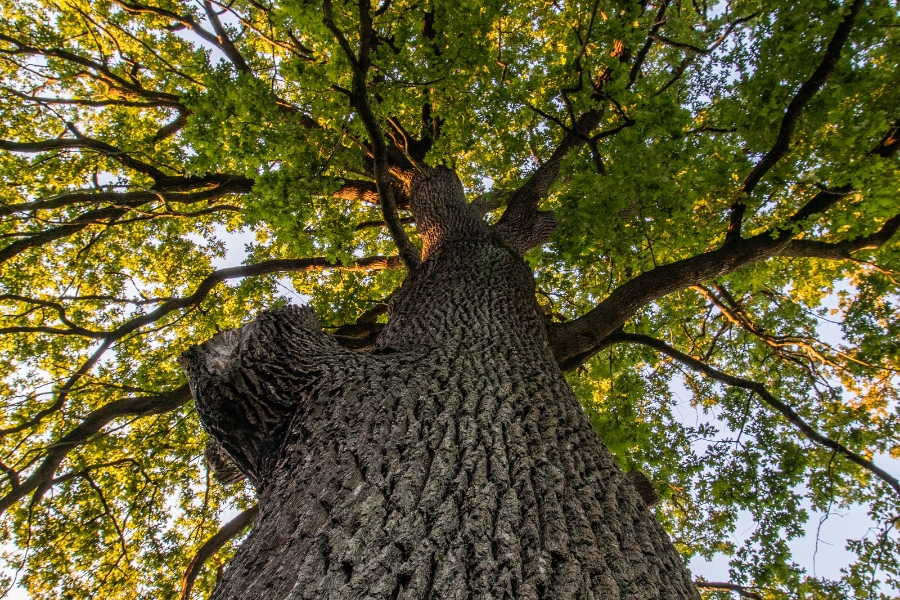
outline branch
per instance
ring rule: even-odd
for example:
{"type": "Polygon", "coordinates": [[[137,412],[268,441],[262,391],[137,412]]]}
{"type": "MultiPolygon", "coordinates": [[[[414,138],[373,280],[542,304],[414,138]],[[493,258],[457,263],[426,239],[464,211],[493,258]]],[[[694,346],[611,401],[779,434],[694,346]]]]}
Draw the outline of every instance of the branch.
{"type": "Polygon", "coordinates": [[[736,592],[740,597],[749,598],[753,600],[763,600],[762,596],[753,591],[749,588],[735,584],[724,582],[716,582],[696,581],[695,585],[699,588],[718,590],[724,590],[736,592]]]}
{"type": "Polygon", "coordinates": [[[149,99],[175,107],[183,107],[180,97],[174,94],[148,90],[133,80],[126,79],[114,73],[108,66],[84,57],[65,49],[57,48],[42,48],[30,45],[22,41],[0,32],[0,41],[6,42],[13,45],[16,49],[0,49],[0,53],[11,54],[39,55],[51,58],[58,58],[73,63],[94,71],[94,73],[84,73],[91,77],[102,82],[125,96],[137,96],[149,99]]]}
{"type": "Polygon", "coordinates": [[[206,13],[212,25],[216,35],[216,44],[241,73],[249,73],[251,69],[232,41],[228,37],[227,32],[223,26],[213,6],[208,0],[204,0],[203,5],[206,13]]]}
{"type": "Polygon", "coordinates": [[[128,168],[151,177],[155,181],[165,179],[166,175],[157,168],[142,161],[135,159],[112,145],[86,137],[80,136],[75,139],[55,139],[32,142],[19,142],[0,140],[0,149],[12,152],[27,153],[36,153],[55,150],[91,149],[111,158],[128,168]]]}
{"type": "MultiPolygon", "coordinates": [[[[545,232],[541,231],[550,228],[550,234],[557,224],[550,214],[539,212],[538,206],[559,176],[562,161],[572,149],[589,144],[596,157],[596,139],[592,139],[590,134],[602,120],[604,110],[597,108],[591,108],[576,120],[570,108],[571,119],[574,123],[548,160],[541,164],[523,184],[510,195],[506,209],[494,228],[501,237],[513,246],[521,250],[537,240],[543,240],[545,232]]],[[[595,101],[606,98],[601,89],[612,76],[612,68],[607,68],[598,77],[597,81],[592,83],[591,99],[595,101]]],[[[625,64],[631,54],[620,40],[615,40],[611,56],[625,64]]],[[[580,79],[577,87],[564,89],[561,93],[569,106],[567,93],[580,91],[582,85],[580,79]]],[[[609,132],[609,136],[635,123],[626,116],[624,125],[609,132]]],[[[576,64],[579,60],[589,40],[585,39],[576,64]]],[[[602,163],[598,162],[598,168],[602,168],[602,163]]]]}
{"type": "Polygon", "coordinates": [[[49,407],[41,411],[28,422],[0,431],[0,437],[35,426],[45,417],[61,409],[70,390],[77,380],[90,370],[112,343],[149,324],[158,321],[171,312],[199,304],[217,284],[230,279],[264,275],[278,272],[305,271],[328,268],[341,269],[352,271],[367,271],[400,268],[400,261],[395,257],[386,257],[376,256],[359,259],[354,263],[347,265],[336,263],[325,258],[289,259],[273,260],[246,266],[221,269],[212,273],[200,282],[193,294],[186,297],[166,299],[159,307],[147,314],[131,319],[103,336],[103,343],[82,366],[58,391],[56,401],[49,407]]]}
{"type": "Polygon", "coordinates": [[[599,109],[591,109],[582,115],[556,148],[548,160],[544,161],[519,188],[510,195],[506,209],[495,227],[498,234],[515,246],[522,246],[515,242],[520,238],[528,237],[539,215],[538,206],[559,176],[563,160],[571,150],[590,142],[590,133],[600,122],[603,116],[603,111],[599,109]]]}
{"type": "Polygon", "coordinates": [[[220,528],[218,532],[206,541],[198,550],[190,562],[182,578],[182,587],[179,600],[188,600],[192,591],[194,583],[206,561],[217,553],[225,544],[238,535],[254,522],[259,512],[259,505],[254,506],[245,510],[220,528]]]}
{"type": "Polygon", "coordinates": [[[841,455],[875,475],[890,486],[900,499],[900,481],[873,463],[839,443],[820,433],[810,425],[793,409],[770,393],[763,384],[725,373],[668,345],[662,341],[647,335],[618,332],[609,337],[609,343],[638,343],[652,348],[715,380],[730,386],[743,388],[756,394],[767,404],[783,416],[807,437],[817,443],[841,455]]]}
{"type": "Polygon", "coordinates": [[[807,81],[802,84],[789,105],[782,120],[776,140],[773,146],[754,167],[744,180],[736,202],[731,206],[728,229],[726,233],[725,244],[732,243],[741,237],[741,227],[744,213],[746,209],[745,200],[753,191],[760,180],[788,151],[793,133],[802,112],[808,103],[821,88],[833,71],[840,57],[842,49],[850,34],[856,17],[866,0],[854,0],[829,43],[819,65],[807,81]]]}
{"type": "Polygon", "coordinates": [[[890,158],[895,155],[900,147],[900,123],[896,123],[892,129],[879,143],[873,150],[871,153],[886,158],[890,158]]]}
{"type": "MultiPolygon", "coordinates": [[[[63,207],[84,202],[96,203],[111,202],[114,206],[90,210],[56,227],[32,233],[22,233],[25,237],[0,249],[0,264],[25,251],[74,234],[92,225],[102,223],[109,225],[143,204],[154,201],[192,203],[217,199],[227,194],[249,192],[254,182],[244,177],[212,176],[204,178],[165,177],[161,188],[184,188],[193,189],[207,185],[215,186],[203,191],[190,194],[178,192],[166,193],[151,190],[140,192],[117,193],[113,192],[64,194],[50,199],[4,206],[0,206],[0,216],[8,216],[15,213],[63,207]]],[[[190,217],[208,213],[212,210],[223,210],[222,206],[192,213],[157,214],[156,216],[173,216],[190,217]]],[[[235,207],[228,207],[224,210],[229,210],[235,207]]]]}
{"type": "Polygon", "coordinates": [[[860,250],[877,248],[890,241],[900,228],[900,213],[885,222],[879,231],[856,239],[833,243],[791,239],[791,231],[784,231],[775,237],[769,230],[750,238],[739,240],[715,250],[652,269],[621,285],[588,313],[570,322],[550,325],[551,346],[558,363],[563,370],[573,370],[603,347],[605,338],[624,325],[625,321],[648,302],[678,290],[715,278],[772,257],[809,257],[840,260],[852,259],[851,254],[860,250]]]}
{"type": "Polygon", "coordinates": [[[211,32],[204,28],[190,15],[182,15],[166,9],[152,6],[118,0],[113,0],[127,12],[134,14],[151,14],[169,19],[194,32],[197,36],[220,49],[240,72],[250,72],[249,67],[229,38],[214,9],[208,1],[203,2],[204,9],[216,33],[211,32]]]}
{"type": "Polygon", "coordinates": [[[635,61],[629,74],[629,79],[628,88],[632,87],[638,78],[645,59],[651,48],[656,35],[659,30],[665,23],[664,16],[669,4],[670,0],[663,0],[657,13],[656,17],[645,42],[635,57],[635,61]]]}
{"type": "Polygon", "coordinates": [[[359,114],[370,140],[374,165],[374,174],[384,220],[402,259],[409,270],[414,270],[421,262],[418,250],[412,245],[400,221],[393,189],[393,182],[388,159],[389,154],[382,130],[369,104],[367,89],[367,75],[370,64],[369,54],[374,33],[372,27],[369,0],[360,0],[358,4],[360,16],[359,41],[359,56],[355,54],[347,39],[333,21],[331,0],[323,0],[323,23],[332,33],[351,65],[353,72],[353,82],[349,100],[359,114]]]}
{"type": "Polygon", "coordinates": [[[164,413],[176,409],[192,398],[188,385],[184,384],[174,390],[153,396],[127,398],[114,401],[88,414],[81,423],[61,438],[49,446],[45,458],[33,473],[23,482],[0,499],[0,515],[23,497],[33,492],[31,504],[38,502],[51,486],[55,472],[66,456],[72,449],[83,444],[91,437],[112,421],[123,416],[136,416],[141,417],[164,413]]]}
{"type": "Polygon", "coordinates": [[[102,208],[89,211],[62,225],[36,233],[18,241],[12,243],[0,249],[0,264],[31,248],[39,247],[52,241],[73,235],[89,226],[104,220],[111,222],[115,221],[128,212],[130,208],[102,208]]]}
{"type": "Polygon", "coordinates": [[[191,296],[169,299],[148,314],[137,317],[121,325],[106,336],[107,340],[118,340],[141,327],[159,320],[170,312],[199,304],[217,284],[230,279],[258,276],[281,272],[293,272],[310,271],[330,268],[358,272],[364,272],[400,268],[397,257],[374,256],[360,259],[347,265],[322,257],[298,259],[277,259],[254,264],[217,270],[202,280],[191,296]]]}
{"type": "Polygon", "coordinates": [[[832,243],[813,240],[792,240],[781,253],[781,256],[792,257],[818,258],[836,260],[852,260],[852,254],[859,251],[877,249],[889,241],[900,230],[900,213],[886,221],[879,230],[871,234],[853,239],[832,243]]]}

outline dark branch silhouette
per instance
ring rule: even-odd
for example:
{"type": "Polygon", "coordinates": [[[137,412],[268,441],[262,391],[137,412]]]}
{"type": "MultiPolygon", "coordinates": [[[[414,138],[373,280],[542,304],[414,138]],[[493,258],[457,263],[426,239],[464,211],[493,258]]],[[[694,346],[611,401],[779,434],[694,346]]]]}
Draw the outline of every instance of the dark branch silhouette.
{"type": "Polygon", "coordinates": [[[795,128],[804,109],[809,102],[822,87],[833,71],[841,55],[842,50],[850,34],[857,15],[865,4],[865,0],[854,0],[828,44],[820,63],[808,80],[802,84],[788,106],[780,126],[775,143],[745,178],[740,189],[738,200],[731,206],[728,227],[726,234],[725,243],[733,243],[741,237],[741,227],[746,206],[745,202],[758,183],[765,175],[788,151],[795,128]]]}
{"type": "Polygon", "coordinates": [[[650,347],[715,380],[728,385],[745,389],[754,393],[772,408],[778,412],[807,437],[817,443],[836,452],[848,460],[868,471],[889,485],[900,499],[900,481],[870,461],[849,449],[842,444],[824,435],[811,426],[791,407],[777,398],[761,383],[725,373],[668,345],[662,341],[647,335],[618,332],[608,338],[608,343],[636,343],[650,347]]]}

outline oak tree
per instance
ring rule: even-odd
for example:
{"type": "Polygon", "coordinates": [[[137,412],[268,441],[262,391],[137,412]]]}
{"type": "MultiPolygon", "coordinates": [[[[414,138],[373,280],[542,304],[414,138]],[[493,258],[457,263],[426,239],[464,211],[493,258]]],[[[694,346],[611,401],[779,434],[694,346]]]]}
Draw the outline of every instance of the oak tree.
{"type": "Polygon", "coordinates": [[[22,584],[34,598],[190,598],[248,598],[670,598],[719,597],[888,598],[900,586],[900,486],[888,462],[900,452],[898,397],[900,58],[897,0],[572,1],[302,0],[3,0],[0,30],[0,293],[2,530],[9,585],[22,584]],[[811,522],[859,505],[869,512],[871,531],[845,542],[854,557],[840,573],[814,573],[797,563],[790,544],[811,522]],[[683,562],[718,555],[730,557],[730,581],[692,579],[683,562]],[[239,266],[222,266],[237,232],[254,235],[239,266]],[[737,522],[748,517],[755,527],[736,539],[737,522]]]}

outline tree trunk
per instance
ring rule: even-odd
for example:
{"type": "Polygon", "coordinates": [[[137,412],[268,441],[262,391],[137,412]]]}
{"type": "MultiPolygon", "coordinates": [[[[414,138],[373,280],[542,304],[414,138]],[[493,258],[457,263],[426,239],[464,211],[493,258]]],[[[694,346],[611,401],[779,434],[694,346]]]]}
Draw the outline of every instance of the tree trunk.
{"type": "Polygon", "coordinates": [[[549,350],[544,320],[536,304],[532,276],[517,251],[502,241],[465,205],[461,186],[452,171],[440,168],[418,174],[410,184],[411,203],[423,242],[423,261],[394,296],[388,324],[371,353],[346,351],[321,330],[308,307],[271,311],[239,330],[221,334],[182,357],[204,426],[258,489],[260,515],[213,595],[213,599],[406,599],[505,598],[602,599],[699,598],[682,560],[592,428],[549,350]]]}

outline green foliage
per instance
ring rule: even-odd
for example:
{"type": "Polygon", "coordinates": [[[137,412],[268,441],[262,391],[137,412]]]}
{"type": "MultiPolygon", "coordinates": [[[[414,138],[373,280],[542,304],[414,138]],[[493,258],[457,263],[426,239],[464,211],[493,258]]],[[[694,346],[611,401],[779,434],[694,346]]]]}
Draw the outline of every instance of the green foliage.
{"type": "MultiPolygon", "coordinates": [[[[403,271],[346,271],[358,258],[395,253],[377,205],[338,194],[348,181],[367,179],[366,131],[341,89],[351,88],[351,65],[323,23],[320,3],[296,0],[271,5],[249,0],[209,4],[176,0],[0,0],[0,197],[0,248],[31,244],[2,261],[0,280],[1,494],[16,494],[58,442],[95,412],[123,398],[153,396],[184,384],[174,359],[184,349],[284,301],[283,285],[309,298],[327,329],[348,323],[387,298],[403,279],[403,271]],[[233,278],[160,315],[169,298],[189,298],[225,255],[223,231],[254,233],[245,262],[320,257],[334,268],[233,278]],[[26,149],[8,144],[55,141],[73,144],[26,149]]],[[[543,208],[553,209],[561,224],[551,242],[527,254],[536,272],[539,300],[554,321],[572,321],[642,273],[721,247],[735,201],[745,202],[744,236],[786,230],[799,239],[835,244],[871,236],[898,213],[898,155],[874,150],[900,127],[900,22],[896,0],[874,0],[863,7],[832,74],[801,112],[788,150],[748,196],[740,183],[774,144],[791,99],[814,72],[849,5],[831,0],[741,0],[714,4],[655,2],[393,1],[378,16],[368,92],[377,116],[419,136],[424,103],[442,124],[426,161],[455,167],[472,197],[493,189],[504,199],[550,156],[579,116],[592,109],[603,111],[594,142],[571,150],[543,208]],[[822,190],[852,187],[833,207],[795,223],[788,219],[822,190]]],[[[888,599],[900,590],[899,503],[891,490],[871,474],[809,439],[756,395],[716,383],[645,346],[617,344],[604,349],[570,377],[594,426],[625,469],[647,472],[663,499],[656,513],[685,557],[730,556],[732,581],[768,597],[888,599]],[[846,544],[857,558],[841,572],[817,577],[799,565],[788,543],[810,529],[812,516],[860,505],[868,507],[874,530],[846,544]],[[738,519],[749,515],[757,526],[744,540],[735,538],[738,519]]],[[[657,297],[628,319],[624,330],[652,336],[725,372],[762,383],[818,431],[890,469],[899,456],[900,248],[896,237],[835,260],[799,256],[774,258],[657,297]]],[[[200,455],[206,439],[189,402],[162,413],[120,414],[67,451],[34,504],[28,491],[3,516],[4,560],[34,598],[175,598],[191,556],[217,530],[224,515],[253,504],[251,489],[212,482],[200,455]]],[[[357,46],[358,5],[337,2],[334,23],[357,46]]],[[[210,562],[195,585],[195,598],[208,594],[217,575],[210,562]]],[[[214,563],[226,563],[234,544],[217,553],[214,563]]]]}

